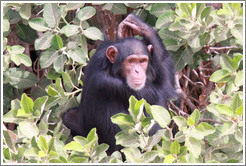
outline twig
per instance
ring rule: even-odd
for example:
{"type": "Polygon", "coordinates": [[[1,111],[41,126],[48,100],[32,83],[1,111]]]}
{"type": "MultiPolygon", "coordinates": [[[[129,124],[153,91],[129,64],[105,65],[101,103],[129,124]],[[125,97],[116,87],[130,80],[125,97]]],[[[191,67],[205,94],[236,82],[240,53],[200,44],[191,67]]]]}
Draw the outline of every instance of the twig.
{"type": "Polygon", "coordinates": [[[209,47],[210,50],[221,50],[234,49],[240,49],[236,46],[225,46],[223,47],[209,47]]]}
{"type": "Polygon", "coordinates": [[[205,85],[201,82],[194,82],[191,80],[185,75],[183,75],[184,78],[188,80],[188,83],[189,81],[192,85],[203,86],[205,85]]]}
{"type": "Polygon", "coordinates": [[[203,122],[211,122],[215,123],[223,125],[222,124],[224,123],[211,119],[201,119],[198,121],[203,122]]]}
{"type": "Polygon", "coordinates": [[[170,105],[177,111],[178,115],[180,115],[184,116],[189,117],[190,115],[184,112],[175,105],[174,104],[171,100],[170,102],[170,105]]]}

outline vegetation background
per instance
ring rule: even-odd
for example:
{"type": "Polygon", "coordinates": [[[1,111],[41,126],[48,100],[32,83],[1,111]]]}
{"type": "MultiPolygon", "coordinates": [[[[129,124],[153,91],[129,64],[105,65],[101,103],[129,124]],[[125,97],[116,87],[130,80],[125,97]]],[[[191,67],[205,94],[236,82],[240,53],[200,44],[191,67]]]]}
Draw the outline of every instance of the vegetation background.
{"type": "Polygon", "coordinates": [[[119,162],[174,163],[244,163],[243,152],[245,146],[243,140],[244,131],[243,116],[243,49],[244,42],[243,15],[244,3],[218,3],[214,4],[192,3],[96,3],[2,3],[3,10],[2,21],[3,26],[2,41],[2,76],[3,95],[2,106],[2,152],[3,156],[2,163],[77,163],[106,162],[115,163],[119,162]],[[176,66],[177,90],[181,97],[181,103],[179,107],[170,102],[170,112],[159,106],[151,106],[143,100],[138,101],[133,97],[129,98],[130,105],[129,114],[119,114],[112,117],[112,121],[120,126],[123,130],[116,135],[117,143],[125,147],[122,151],[127,159],[123,161],[118,151],[108,156],[106,152],[108,145],[104,144],[98,144],[96,129],[92,130],[86,138],[77,136],[73,138],[68,135],[70,131],[62,125],[61,114],[68,109],[79,104],[83,83],[83,69],[95,52],[98,45],[103,38],[103,31],[112,40],[116,39],[116,33],[118,25],[132,11],[157,30],[172,58],[176,66]],[[154,123],[159,123],[164,129],[159,131],[153,136],[147,136],[154,123]],[[176,135],[172,135],[173,126],[169,126],[171,121],[175,122],[179,131],[176,135]],[[145,117],[143,110],[144,106],[151,117],[145,117]]]}

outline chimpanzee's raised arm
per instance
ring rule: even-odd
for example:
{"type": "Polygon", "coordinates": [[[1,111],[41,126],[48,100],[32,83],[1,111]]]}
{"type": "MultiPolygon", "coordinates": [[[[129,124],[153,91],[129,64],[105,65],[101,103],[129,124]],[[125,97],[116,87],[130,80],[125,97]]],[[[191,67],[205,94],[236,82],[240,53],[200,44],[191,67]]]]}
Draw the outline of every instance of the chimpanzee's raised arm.
{"type": "Polygon", "coordinates": [[[162,60],[164,59],[166,54],[162,51],[165,50],[161,40],[156,30],[146,23],[140,19],[140,18],[133,14],[129,14],[119,25],[118,30],[118,37],[120,38],[124,38],[124,37],[140,35],[144,37],[146,41],[153,46],[154,55],[160,60],[162,60]]]}

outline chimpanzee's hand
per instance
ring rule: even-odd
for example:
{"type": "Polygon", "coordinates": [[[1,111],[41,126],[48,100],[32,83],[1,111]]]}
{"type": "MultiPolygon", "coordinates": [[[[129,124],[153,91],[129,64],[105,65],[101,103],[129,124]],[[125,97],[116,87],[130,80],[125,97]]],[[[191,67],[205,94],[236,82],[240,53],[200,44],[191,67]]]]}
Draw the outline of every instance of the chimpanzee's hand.
{"type": "Polygon", "coordinates": [[[149,39],[150,35],[151,35],[152,27],[151,27],[135,15],[134,14],[130,14],[119,24],[118,31],[118,37],[120,38],[124,38],[124,37],[140,35],[145,37],[145,38],[149,39]]]}

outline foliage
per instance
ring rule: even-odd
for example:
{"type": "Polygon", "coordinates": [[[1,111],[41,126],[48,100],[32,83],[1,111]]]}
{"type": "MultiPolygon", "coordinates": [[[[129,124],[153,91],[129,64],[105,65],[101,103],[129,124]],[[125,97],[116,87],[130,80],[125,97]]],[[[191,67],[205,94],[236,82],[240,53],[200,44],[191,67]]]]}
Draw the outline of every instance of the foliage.
{"type": "Polygon", "coordinates": [[[212,162],[231,163],[243,163],[243,158],[243,17],[243,7],[238,3],[223,3],[221,8],[217,9],[202,3],[155,4],[119,3],[111,4],[96,3],[92,4],[38,3],[4,3],[3,8],[3,100],[3,145],[2,150],[4,163],[106,163],[120,163],[124,162],[147,163],[208,163],[212,162]],[[94,128],[86,137],[77,136],[71,139],[68,135],[70,131],[63,126],[60,115],[69,108],[78,105],[83,84],[83,68],[94,54],[97,44],[97,40],[103,40],[103,34],[99,27],[107,23],[97,19],[98,15],[110,15],[114,17],[121,15],[125,17],[130,11],[134,13],[156,28],[166,47],[172,56],[177,70],[178,84],[178,90],[181,96],[181,106],[176,106],[170,103],[170,111],[156,105],[150,106],[144,99],[137,101],[133,95],[129,100],[129,114],[120,113],[111,117],[112,122],[118,125],[123,130],[116,135],[116,143],[124,147],[121,152],[125,155],[126,161],[122,160],[121,153],[117,151],[109,156],[105,153],[109,146],[105,144],[98,144],[98,137],[94,128]],[[157,123],[163,128],[153,135],[148,134],[157,123]],[[177,133],[173,135],[175,128],[172,124],[176,124],[178,129],[177,133]]]}

